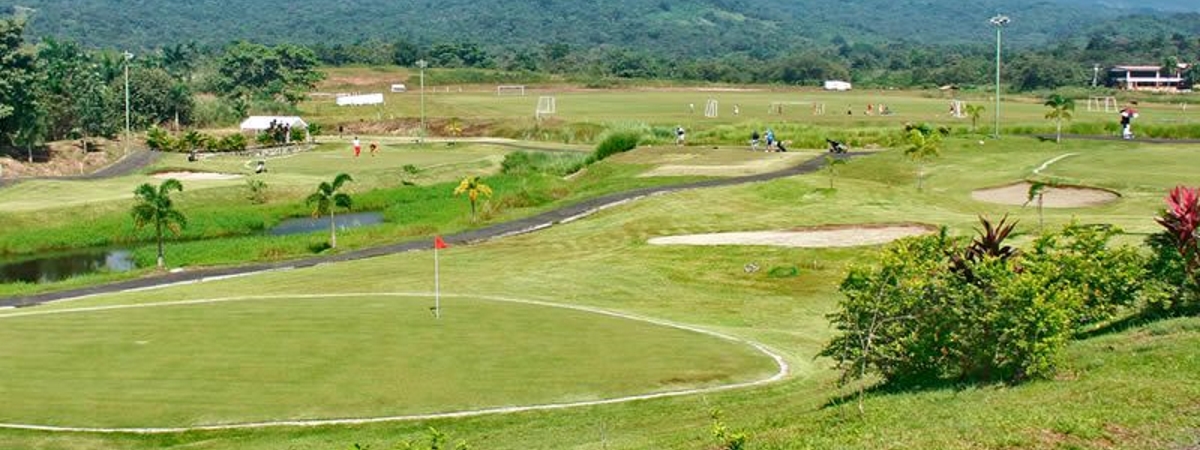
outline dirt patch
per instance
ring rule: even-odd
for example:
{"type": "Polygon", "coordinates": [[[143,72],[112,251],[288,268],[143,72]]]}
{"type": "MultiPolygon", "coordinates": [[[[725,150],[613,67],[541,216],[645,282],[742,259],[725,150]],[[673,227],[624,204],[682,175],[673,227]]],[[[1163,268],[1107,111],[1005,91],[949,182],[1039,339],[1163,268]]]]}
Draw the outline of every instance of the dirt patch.
{"type": "Polygon", "coordinates": [[[58,177],[84,175],[100,169],[120,159],[122,151],[119,143],[97,138],[89,139],[85,152],[83,141],[76,140],[52,142],[33,150],[33,163],[28,163],[28,154],[25,149],[11,148],[0,148],[0,178],[58,177]]]}
{"type": "MultiPolygon", "coordinates": [[[[1103,205],[1117,200],[1121,197],[1118,193],[1102,189],[1079,186],[1046,187],[1043,196],[1043,206],[1047,208],[1079,208],[1103,205]]],[[[991,203],[1011,205],[1026,205],[1028,198],[1028,194],[1031,184],[1027,182],[1022,182],[1017,184],[974,191],[971,196],[976,200],[991,203]]]]}
{"type": "Polygon", "coordinates": [[[935,230],[932,226],[917,224],[902,224],[898,225],[847,225],[812,227],[789,230],[720,233],[676,236],[653,238],[648,241],[651,245],[698,245],[707,246],[730,245],[749,245],[803,248],[827,248],[865,246],[885,244],[902,238],[927,234],[935,230]]]}
{"type": "Polygon", "coordinates": [[[244,175],[236,174],[217,173],[207,172],[195,172],[176,171],[172,172],[153,173],[152,177],[159,179],[168,179],[172,178],[184,181],[207,180],[230,180],[242,178],[244,175]]]}

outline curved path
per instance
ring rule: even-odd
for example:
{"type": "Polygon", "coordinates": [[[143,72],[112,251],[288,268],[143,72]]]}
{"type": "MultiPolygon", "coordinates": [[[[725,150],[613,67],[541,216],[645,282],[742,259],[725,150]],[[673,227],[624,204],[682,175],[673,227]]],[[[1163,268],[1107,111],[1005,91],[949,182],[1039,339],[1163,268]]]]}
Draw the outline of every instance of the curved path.
{"type": "MultiPolygon", "coordinates": [[[[1131,140],[1127,140],[1115,135],[1092,135],[1062,134],[1063,140],[1085,140],[1108,141],[1117,141],[1135,143],[1164,144],[1200,144],[1200,139],[1175,139],[1153,138],[1136,138],[1131,140]]],[[[1036,139],[1051,141],[1055,140],[1056,136],[1052,134],[1044,134],[1042,135],[1033,135],[1036,139]]]]}
{"type": "MultiPolygon", "coordinates": [[[[553,410],[620,403],[709,393],[760,386],[777,382],[788,376],[791,368],[782,356],[761,343],[685,324],[591,307],[484,295],[455,295],[442,293],[442,297],[466,297],[486,300],[566,309],[603,315],[689,331],[749,346],[773,360],[777,368],[776,372],[768,377],[756,380],[705,388],[697,388],[588,401],[571,402],[488,408],[472,410],[382,417],[272,421],[186,427],[114,428],[72,427],[8,423],[0,423],[0,429],[13,429],[60,432],[151,434],[178,433],[196,431],[230,430],[304,426],[353,425],[387,422],[416,421],[470,417],[488,415],[553,410]]],[[[314,298],[363,296],[432,297],[427,293],[378,293],[356,294],[331,294],[234,297],[152,304],[122,305],[36,312],[3,316],[0,320],[12,317],[123,309],[146,308],[163,306],[204,304],[275,298],[314,298]]]]}
{"type": "MultiPolygon", "coordinates": [[[[642,188],[593,198],[529,217],[445,236],[444,240],[449,244],[462,245],[537,231],[558,224],[571,222],[608,208],[653,195],[703,188],[729,186],[771,180],[816,172],[824,166],[824,157],[818,156],[799,165],[773,172],[747,176],[708,180],[683,184],[642,188]]],[[[251,264],[242,266],[196,270],[158,275],[97,286],[19,297],[0,298],[0,307],[27,307],[53,301],[131,290],[146,289],[175,284],[191,283],[249,275],[262,272],[310,267],[321,264],[348,261],[419,250],[427,250],[431,247],[430,239],[423,238],[419,240],[355,250],[339,254],[276,262],[251,264]]],[[[870,153],[853,152],[838,158],[849,158],[870,153]]]]}
{"type": "Polygon", "coordinates": [[[118,160],[114,163],[89,174],[52,177],[39,177],[0,179],[0,187],[10,186],[19,182],[29,180],[89,180],[111,178],[128,175],[133,173],[156,162],[161,156],[161,152],[146,150],[136,150],[118,160]]]}

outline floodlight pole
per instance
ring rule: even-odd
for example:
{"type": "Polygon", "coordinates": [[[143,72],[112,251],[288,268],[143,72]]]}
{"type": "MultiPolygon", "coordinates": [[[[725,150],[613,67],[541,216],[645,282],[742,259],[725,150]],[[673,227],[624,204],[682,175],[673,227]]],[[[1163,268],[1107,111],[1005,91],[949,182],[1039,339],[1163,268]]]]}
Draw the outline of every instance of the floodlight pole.
{"type": "Polygon", "coordinates": [[[123,53],[125,65],[124,70],[125,105],[125,137],[123,141],[123,146],[124,154],[128,156],[129,150],[129,145],[131,124],[130,101],[129,64],[134,55],[127,51],[123,53]]]}
{"type": "Polygon", "coordinates": [[[990,19],[990,23],[996,27],[996,63],[995,86],[995,92],[996,102],[994,114],[994,138],[999,139],[1001,133],[1000,128],[1001,90],[1001,53],[1002,31],[1003,27],[1009,24],[1012,20],[1008,17],[1003,15],[998,15],[990,19]]]}
{"type": "Polygon", "coordinates": [[[426,134],[425,102],[425,70],[428,64],[424,59],[422,59],[415,62],[420,69],[420,107],[421,119],[420,142],[424,142],[426,134]]]}

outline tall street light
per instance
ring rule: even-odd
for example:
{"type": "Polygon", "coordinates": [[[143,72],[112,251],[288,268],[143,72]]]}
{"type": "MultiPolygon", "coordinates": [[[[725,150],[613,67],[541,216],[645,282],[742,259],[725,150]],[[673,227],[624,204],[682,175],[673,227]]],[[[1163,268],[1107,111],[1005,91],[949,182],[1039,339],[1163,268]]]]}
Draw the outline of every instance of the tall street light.
{"type": "Polygon", "coordinates": [[[421,119],[420,142],[424,142],[426,131],[425,106],[425,81],[424,72],[429,63],[423,59],[416,61],[417,66],[420,68],[420,107],[421,119]]]}
{"type": "Polygon", "coordinates": [[[995,94],[996,102],[994,114],[994,137],[998,139],[1000,135],[1001,77],[1001,51],[1002,29],[1012,21],[1008,16],[1002,15],[997,15],[988,21],[996,28],[996,53],[995,94]]]}
{"type": "Polygon", "coordinates": [[[129,67],[129,64],[134,55],[127,51],[123,53],[125,65],[124,69],[125,99],[125,138],[123,142],[124,153],[127,155],[129,152],[130,128],[131,128],[130,101],[129,67]]]}

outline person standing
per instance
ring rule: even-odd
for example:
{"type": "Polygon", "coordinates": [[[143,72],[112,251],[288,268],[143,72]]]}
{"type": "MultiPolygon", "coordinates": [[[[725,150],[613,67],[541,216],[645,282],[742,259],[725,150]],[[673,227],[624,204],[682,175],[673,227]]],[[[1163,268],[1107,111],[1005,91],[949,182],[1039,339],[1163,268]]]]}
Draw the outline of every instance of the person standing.
{"type": "Polygon", "coordinates": [[[775,145],[775,135],[772,129],[767,129],[765,134],[766,146],[766,151],[771,152],[775,145]]]}
{"type": "Polygon", "coordinates": [[[354,154],[355,157],[359,157],[361,153],[361,143],[358,137],[356,136],[353,140],[352,142],[354,154]]]}
{"type": "Polygon", "coordinates": [[[1132,121],[1138,117],[1138,111],[1132,106],[1136,105],[1136,101],[1130,106],[1128,106],[1120,112],[1120,122],[1122,130],[1122,138],[1128,140],[1133,139],[1134,135],[1131,127],[1132,121]]]}
{"type": "Polygon", "coordinates": [[[750,143],[751,143],[751,151],[757,151],[760,139],[760,135],[756,128],[755,130],[752,131],[750,143]]]}
{"type": "Polygon", "coordinates": [[[675,144],[678,146],[683,146],[685,142],[685,129],[681,126],[676,127],[676,140],[675,144]]]}

